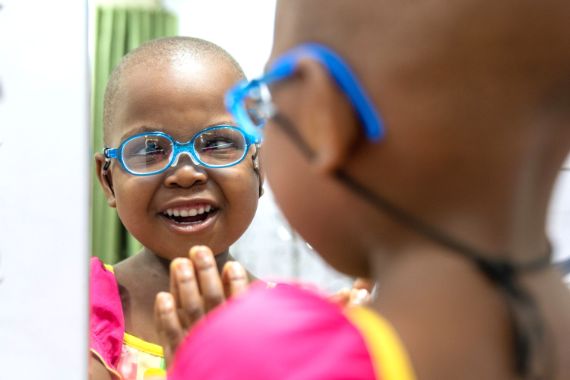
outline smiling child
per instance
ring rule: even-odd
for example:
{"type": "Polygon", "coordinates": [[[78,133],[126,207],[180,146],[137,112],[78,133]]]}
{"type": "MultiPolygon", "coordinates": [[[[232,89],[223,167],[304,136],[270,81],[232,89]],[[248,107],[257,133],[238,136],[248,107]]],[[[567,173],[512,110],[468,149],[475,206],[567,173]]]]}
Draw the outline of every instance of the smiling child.
{"type": "MultiPolygon", "coordinates": [[[[262,184],[255,142],[238,129],[231,114],[224,108],[224,94],[234,83],[244,78],[243,71],[229,54],[213,43],[193,38],[176,37],[156,40],[146,43],[126,56],[112,74],[106,90],[104,108],[104,134],[105,152],[96,154],[97,173],[109,206],[115,208],[124,226],[144,246],[140,253],[119,263],[112,268],[103,266],[97,258],[92,260],[92,285],[91,352],[96,359],[91,361],[91,379],[141,379],[163,367],[163,354],[153,322],[153,304],[156,293],[170,289],[169,265],[174,259],[186,257],[192,246],[207,245],[211,250],[196,248],[191,252],[192,260],[180,259],[174,261],[182,276],[199,278],[202,301],[187,319],[198,319],[202,314],[223,301],[223,293],[218,273],[230,259],[229,248],[245,231],[254,217],[262,184]]],[[[245,283],[245,271],[238,265],[229,265],[228,274],[245,283]]]]}

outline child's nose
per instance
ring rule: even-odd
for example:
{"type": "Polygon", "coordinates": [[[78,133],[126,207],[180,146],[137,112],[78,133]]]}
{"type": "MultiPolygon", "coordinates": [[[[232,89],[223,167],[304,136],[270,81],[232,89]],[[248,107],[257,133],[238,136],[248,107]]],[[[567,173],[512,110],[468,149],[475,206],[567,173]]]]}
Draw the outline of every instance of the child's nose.
{"type": "Polygon", "coordinates": [[[206,170],[201,166],[196,164],[190,155],[181,153],[176,159],[168,170],[165,180],[166,187],[191,187],[197,183],[205,183],[208,178],[206,170]]]}

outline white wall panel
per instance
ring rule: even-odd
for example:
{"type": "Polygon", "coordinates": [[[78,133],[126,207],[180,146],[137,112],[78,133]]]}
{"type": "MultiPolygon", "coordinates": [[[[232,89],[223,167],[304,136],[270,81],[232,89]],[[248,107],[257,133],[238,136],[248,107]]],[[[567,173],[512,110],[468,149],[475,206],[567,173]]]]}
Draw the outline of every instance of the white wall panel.
{"type": "Polygon", "coordinates": [[[86,2],[78,0],[0,0],[0,80],[2,91],[0,104],[0,378],[28,380],[74,380],[86,378],[87,338],[88,200],[88,79],[86,21],[86,2]]]}

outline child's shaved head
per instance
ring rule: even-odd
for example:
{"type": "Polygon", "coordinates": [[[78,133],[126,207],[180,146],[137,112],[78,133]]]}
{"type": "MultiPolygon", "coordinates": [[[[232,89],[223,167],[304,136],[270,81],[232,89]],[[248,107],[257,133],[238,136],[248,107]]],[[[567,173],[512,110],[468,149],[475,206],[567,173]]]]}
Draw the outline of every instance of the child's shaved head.
{"type": "Polygon", "coordinates": [[[183,64],[193,60],[202,60],[206,58],[211,60],[212,64],[225,65],[233,69],[237,78],[246,78],[243,70],[234,58],[227,52],[219,46],[211,42],[197,38],[189,37],[168,37],[149,41],[127,54],[111,74],[107,84],[104,100],[104,140],[107,145],[109,132],[112,127],[117,97],[120,91],[123,77],[136,67],[143,65],[147,70],[164,70],[165,66],[172,64],[183,64]]]}
{"type": "Polygon", "coordinates": [[[175,37],[151,41],[134,50],[125,57],[111,75],[105,96],[104,111],[105,145],[109,148],[119,148],[116,159],[96,153],[97,174],[109,205],[116,208],[120,220],[132,236],[142,243],[146,252],[170,260],[179,257],[187,257],[189,248],[196,245],[206,245],[216,254],[227,254],[229,246],[241,236],[252,220],[257,206],[261,177],[254,164],[254,148],[249,149],[250,144],[241,144],[240,134],[228,132],[236,123],[224,104],[225,93],[237,82],[244,78],[243,70],[230,55],[215,44],[195,38],[175,37]],[[210,143],[205,151],[213,157],[229,158],[241,146],[245,149],[241,160],[223,168],[211,168],[195,160],[198,155],[196,144],[188,144],[199,140],[210,143]],[[127,157],[137,157],[139,164],[151,166],[161,159],[165,170],[142,176],[129,171],[123,160],[127,157]],[[132,143],[124,150],[119,147],[129,139],[132,143]],[[212,151],[222,145],[222,154],[212,151]],[[175,151],[182,145],[186,145],[184,151],[175,151]]]}
{"type": "Polygon", "coordinates": [[[540,108],[548,108],[548,112],[569,110],[570,105],[570,3],[566,0],[517,0],[495,1],[491,0],[427,1],[360,0],[358,6],[347,0],[292,0],[279,2],[274,56],[302,42],[313,41],[328,45],[345,57],[380,105],[380,113],[384,104],[389,112],[396,96],[408,97],[412,94],[418,98],[408,98],[407,104],[414,105],[414,113],[425,115],[425,110],[445,109],[445,115],[432,115],[467,122],[471,116],[489,107],[507,108],[514,106],[540,108]],[[398,93],[385,93],[395,88],[398,93]]]}

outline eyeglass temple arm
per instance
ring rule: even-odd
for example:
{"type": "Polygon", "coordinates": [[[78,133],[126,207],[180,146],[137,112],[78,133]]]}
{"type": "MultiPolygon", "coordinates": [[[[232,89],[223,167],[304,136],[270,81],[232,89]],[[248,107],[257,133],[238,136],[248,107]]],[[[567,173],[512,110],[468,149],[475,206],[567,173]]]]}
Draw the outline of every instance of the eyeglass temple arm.
{"type": "Polygon", "coordinates": [[[118,157],[118,149],[114,148],[105,148],[103,152],[104,156],[109,159],[116,158],[118,157]]]}
{"type": "Polygon", "coordinates": [[[118,156],[118,149],[109,148],[105,148],[103,152],[105,158],[105,162],[103,168],[102,168],[105,173],[108,169],[111,163],[111,159],[116,159],[118,156]]]}

